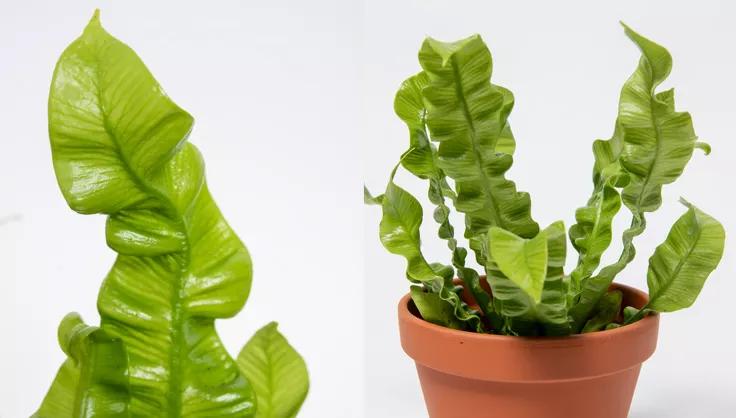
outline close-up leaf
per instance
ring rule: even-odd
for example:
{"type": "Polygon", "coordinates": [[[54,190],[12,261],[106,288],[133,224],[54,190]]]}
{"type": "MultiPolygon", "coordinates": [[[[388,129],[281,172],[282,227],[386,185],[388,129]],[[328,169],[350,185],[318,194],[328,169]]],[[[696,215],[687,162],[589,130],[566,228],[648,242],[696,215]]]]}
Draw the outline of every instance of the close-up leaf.
{"type": "Polygon", "coordinates": [[[296,417],[305,399],[309,389],[309,380],[307,368],[305,362],[278,330],[278,323],[272,322],[260,329],[256,333],[244,347],[240,353],[237,360],[241,369],[255,390],[258,407],[255,418],[292,418],[296,417]]]}
{"type": "Polygon", "coordinates": [[[718,264],[723,254],[725,239],[725,232],[722,225],[716,220],[689,203],[683,201],[688,208],[687,212],[674,223],[665,241],[657,247],[649,262],[647,277],[650,299],[647,308],[659,312],[670,312],[686,308],[692,305],[701,291],[705,281],[718,264]]]}
{"type": "Polygon", "coordinates": [[[426,109],[426,122],[431,140],[438,143],[437,163],[447,176],[454,180],[457,196],[454,207],[466,217],[466,236],[470,241],[470,248],[474,250],[479,263],[485,266],[485,237],[490,227],[497,226],[524,238],[535,237],[539,229],[538,224],[532,220],[529,195],[516,190],[515,184],[504,177],[507,170],[511,167],[513,158],[510,154],[496,152],[501,137],[508,137],[507,118],[513,106],[513,96],[508,90],[490,83],[492,62],[490,53],[480,37],[476,35],[454,43],[445,43],[429,38],[423,44],[419,54],[420,63],[428,77],[429,83],[422,92],[426,109]]]}
{"type": "Polygon", "coordinates": [[[541,301],[547,269],[548,254],[546,233],[541,233],[531,239],[524,239],[512,233],[493,226],[489,232],[489,240],[490,256],[500,270],[507,278],[518,286],[537,303],[541,301]]]}
{"type": "Polygon", "coordinates": [[[130,393],[126,351],[122,341],[111,336],[102,329],[85,325],[78,314],[72,312],[64,318],[59,327],[59,344],[68,357],[59,370],[51,389],[33,418],[127,418],[131,416],[129,409],[130,393]]]}
{"type": "MultiPolygon", "coordinates": [[[[81,214],[107,214],[106,235],[108,246],[119,254],[102,286],[97,304],[101,319],[100,327],[85,331],[90,337],[62,337],[75,343],[61,345],[71,357],[62,368],[38,414],[45,418],[108,416],[153,417],[253,417],[256,413],[256,394],[236,361],[229,355],[215,329],[215,319],[234,317],[246,303],[251,285],[252,268],[250,254],[222,216],[205,183],[204,162],[197,148],[186,142],[193,126],[193,117],[174,103],[166,94],[133,50],[104,31],[97,11],[82,34],[61,54],[54,72],[48,104],[50,140],[55,173],[63,195],[70,207],[81,214]],[[122,370],[118,371],[105,362],[113,362],[122,370]],[[104,357],[99,350],[109,350],[110,357],[104,357]],[[123,354],[112,357],[114,348],[123,354]]],[[[61,326],[68,331],[70,319],[61,326]]]]}

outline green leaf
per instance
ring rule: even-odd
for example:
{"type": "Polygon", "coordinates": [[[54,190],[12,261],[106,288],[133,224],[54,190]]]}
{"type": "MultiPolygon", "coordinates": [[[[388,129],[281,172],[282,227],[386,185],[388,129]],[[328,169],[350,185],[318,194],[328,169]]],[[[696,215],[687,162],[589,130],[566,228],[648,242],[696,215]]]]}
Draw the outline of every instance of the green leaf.
{"type": "Polygon", "coordinates": [[[427,291],[420,286],[411,286],[410,293],[413,301],[423,319],[426,321],[446,327],[456,329],[464,329],[463,324],[454,315],[454,309],[450,304],[440,298],[439,294],[427,291]]]}
{"type": "Polygon", "coordinates": [[[435,151],[426,133],[425,120],[426,112],[422,97],[422,91],[428,83],[428,78],[424,72],[420,72],[404,81],[397,92],[394,101],[394,109],[397,116],[405,122],[410,131],[410,149],[402,156],[401,165],[410,172],[420,178],[437,178],[439,174],[435,162],[435,151]]]}
{"type": "Polygon", "coordinates": [[[564,271],[567,249],[564,222],[558,221],[547,227],[543,232],[547,240],[547,268],[541,301],[536,308],[538,317],[544,326],[546,335],[568,335],[571,331],[568,318],[567,303],[567,286],[564,280],[565,275],[564,271]]]}
{"type": "Polygon", "coordinates": [[[422,91],[426,111],[426,121],[431,140],[438,143],[437,163],[446,175],[454,180],[457,194],[455,208],[466,216],[466,236],[480,264],[485,265],[486,247],[486,237],[489,227],[496,226],[525,238],[535,237],[539,230],[538,224],[531,219],[529,194],[517,192],[515,184],[504,177],[513,160],[511,154],[498,153],[500,138],[509,138],[511,129],[507,127],[507,117],[513,106],[513,96],[509,91],[490,82],[492,64],[490,52],[478,35],[453,43],[444,43],[428,38],[420,49],[419,60],[430,82],[422,91]]]}
{"type": "Polygon", "coordinates": [[[526,239],[519,237],[512,233],[496,227],[492,227],[489,232],[489,245],[491,257],[503,274],[530,296],[535,303],[541,302],[547,268],[548,254],[546,234],[541,233],[532,239],[526,239]]]}
{"type": "Polygon", "coordinates": [[[646,309],[640,310],[632,306],[628,306],[624,308],[623,312],[624,324],[628,324],[632,322],[637,318],[641,317],[646,310],[646,309]]]}
{"type": "Polygon", "coordinates": [[[624,203],[633,210],[647,212],[655,211],[661,204],[661,189],[663,185],[674,182],[682,173],[693,152],[697,137],[694,131],[690,114],[686,112],[676,112],[674,102],[674,89],[656,93],[655,89],[670,73],[673,59],[665,48],[643,37],[624,25],[627,36],[640,48],[642,55],[640,65],[622,89],[618,120],[624,131],[624,145],[621,155],[621,164],[630,175],[630,183],[624,188],[623,197],[624,203]]]}
{"type": "Polygon", "coordinates": [[[421,243],[419,230],[423,217],[421,205],[410,193],[396,185],[393,180],[398,165],[392,173],[382,200],[382,217],[379,227],[379,234],[383,245],[390,252],[404,257],[407,261],[406,275],[412,282],[422,282],[454,308],[456,316],[461,321],[471,323],[473,328],[480,328],[480,318],[464,304],[454,290],[452,273],[443,275],[444,267],[434,266],[427,262],[421,251],[421,243]]]}
{"type": "Polygon", "coordinates": [[[238,364],[256,391],[258,408],[255,418],[295,418],[305,399],[309,389],[309,378],[307,368],[303,359],[288,342],[284,336],[278,331],[276,322],[272,322],[258,330],[238,355],[238,364]]]}
{"type": "MultiPolygon", "coordinates": [[[[489,247],[491,247],[491,256],[487,265],[488,281],[493,291],[494,306],[498,314],[506,318],[506,322],[501,329],[502,332],[514,335],[568,335],[570,331],[567,314],[567,287],[564,281],[564,265],[566,257],[566,244],[564,224],[559,220],[543,230],[533,239],[538,246],[541,240],[546,240],[545,269],[539,269],[542,273],[542,291],[540,300],[536,300],[525,289],[508,277],[509,273],[504,273],[496,261],[489,232],[489,247]]],[[[509,255],[503,256],[510,261],[515,257],[523,257],[523,251],[511,250],[509,255]]],[[[533,240],[522,240],[522,243],[528,243],[533,240]]],[[[511,239],[518,242],[519,236],[511,239]]]]}
{"type": "Polygon", "coordinates": [[[569,233],[572,244],[579,254],[578,264],[571,274],[571,281],[575,289],[578,289],[583,281],[590,277],[600,264],[601,257],[612,241],[612,223],[621,206],[621,198],[612,180],[603,180],[596,190],[586,206],[578,209],[575,215],[577,223],[571,227],[569,233]]]}
{"type": "Polygon", "coordinates": [[[408,192],[390,181],[387,186],[382,202],[383,215],[379,227],[380,241],[389,252],[404,257],[407,261],[407,267],[406,274],[409,279],[416,282],[423,282],[436,280],[442,278],[432,268],[422,254],[419,229],[422,222],[423,215],[420,203],[408,192]]]}
{"type": "Polygon", "coordinates": [[[658,246],[650,259],[647,276],[650,298],[647,308],[661,312],[671,312],[689,307],[694,303],[710,273],[716,268],[723,254],[725,238],[725,231],[720,223],[691,204],[684,202],[688,208],[687,212],[675,222],[664,242],[658,246]]]}
{"type": "Polygon", "coordinates": [[[192,117],[170,100],[137,55],[103,29],[96,13],[82,35],[65,50],[55,68],[49,100],[49,128],[54,166],[60,188],[71,208],[82,213],[107,213],[107,242],[119,255],[101,290],[98,302],[102,331],[123,341],[128,352],[131,393],[130,415],[134,417],[232,416],[249,417],[255,415],[255,393],[216,335],[214,320],[233,316],[244,306],[250,290],[252,268],[249,253],[222,217],[205,184],[203,159],[194,146],[185,142],[193,125],[192,117]]]}
{"type": "Polygon", "coordinates": [[[617,290],[606,293],[601,299],[597,307],[597,311],[593,317],[586,323],[582,331],[583,333],[596,332],[604,329],[608,329],[608,325],[615,321],[621,311],[621,307],[623,298],[623,293],[618,290],[617,290]]]}
{"type": "MultiPolygon", "coordinates": [[[[478,273],[465,265],[467,250],[459,246],[455,236],[455,230],[450,221],[451,208],[445,202],[446,197],[455,202],[456,195],[448,183],[445,174],[437,165],[437,151],[434,146],[429,140],[426,130],[426,112],[421,91],[428,85],[429,80],[425,73],[421,72],[404,81],[396,95],[394,104],[395,112],[406,124],[410,132],[410,148],[403,156],[401,160],[402,166],[418,177],[429,181],[428,198],[436,206],[432,217],[439,224],[438,235],[441,239],[446,240],[448,247],[453,252],[452,259],[453,265],[457,270],[457,274],[467,288],[471,291],[484,314],[490,318],[493,314],[490,304],[491,297],[480,285],[480,277],[478,273]]],[[[482,323],[479,319],[477,332],[483,332],[482,323]]],[[[447,287],[453,287],[451,274],[447,287]]],[[[448,296],[452,295],[447,291],[448,296]]]]}
{"type": "Polygon", "coordinates": [[[606,173],[623,170],[627,181],[622,194],[623,202],[632,213],[631,225],[623,234],[623,250],[618,260],[602,269],[597,275],[584,280],[577,304],[572,308],[570,314],[576,330],[581,330],[601,298],[615,278],[635,258],[634,238],[642,234],[646,227],[645,213],[655,211],[661,204],[661,192],[662,186],[673,182],[681,175],[693,152],[697,140],[689,113],[675,111],[673,89],[659,93],[655,90],[670,73],[672,62],[671,57],[665,48],[643,37],[624,25],[626,34],[641,50],[642,56],[637,69],[624,85],[621,92],[615,133],[610,140],[596,142],[596,167],[593,178],[598,182],[606,181],[606,173]]]}
{"type": "Polygon", "coordinates": [[[122,341],[112,337],[103,330],[85,325],[78,314],[72,312],[62,320],[59,329],[59,344],[68,357],[59,370],[55,379],[39,410],[31,418],[130,418],[129,410],[130,394],[128,382],[127,357],[122,341]]]}

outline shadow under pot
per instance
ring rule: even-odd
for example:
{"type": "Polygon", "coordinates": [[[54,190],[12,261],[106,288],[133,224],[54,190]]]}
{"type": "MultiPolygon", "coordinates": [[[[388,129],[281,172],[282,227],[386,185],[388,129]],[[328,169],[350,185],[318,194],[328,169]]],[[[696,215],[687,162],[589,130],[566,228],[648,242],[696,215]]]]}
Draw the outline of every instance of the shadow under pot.
{"type": "MultiPolygon", "coordinates": [[[[398,309],[401,343],[404,350],[415,362],[430,418],[627,418],[642,363],[656,350],[659,321],[659,315],[650,315],[635,323],[612,330],[562,337],[520,337],[473,333],[443,327],[422,320],[408,294],[401,299],[398,309]]],[[[643,307],[648,299],[647,294],[629,286],[614,284],[611,288],[623,291],[625,306],[643,307]]]]}

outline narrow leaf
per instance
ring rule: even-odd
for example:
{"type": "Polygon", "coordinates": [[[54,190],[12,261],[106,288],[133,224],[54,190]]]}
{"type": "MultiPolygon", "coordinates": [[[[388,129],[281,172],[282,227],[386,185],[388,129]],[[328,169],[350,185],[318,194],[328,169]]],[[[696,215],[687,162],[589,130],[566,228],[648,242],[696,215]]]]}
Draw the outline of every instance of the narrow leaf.
{"type": "Polygon", "coordinates": [[[569,335],[571,330],[568,318],[567,301],[567,286],[564,279],[565,275],[564,268],[566,260],[567,245],[564,222],[558,221],[545,228],[543,232],[547,240],[547,268],[541,301],[536,308],[539,320],[545,328],[545,335],[569,335]]]}
{"type": "Polygon", "coordinates": [[[478,35],[453,43],[444,43],[429,38],[424,42],[419,55],[420,62],[430,82],[422,91],[426,108],[426,121],[431,140],[438,143],[437,163],[447,176],[455,181],[457,196],[455,207],[466,216],[466,236],[480,264],[485,265],[486,252],[485,243],[488,229],[494,225],[525,238],[535,237],[540,228],[531,218],[529,194],[517,192],[515,184],[504,177],[512,162],[512,155],[497,152],[501,138],[509,138],[511,129],[507,127],[507,117],[513,106],[513,96],[509,91],[490,82],[492,64],[490,52],[478,35]]]}
{"type": "Polygon", "coordinates": [[[470,323],[472,328],[478,329],[480,325],[480,319],[476,313],[469,309],[454,291],[452,272],[448,275],[444,274],[444,266],[432,265],[426,261],[421,251],[421,243],[419,230],[423,217],[421,205],[410,193],[395,184],[393,180],[396,171],[396,167],[391,176],[382,200],[382,210],[383,214],[379,227],[379,234],[383,245],[390,252],[404,257],[407,262],[406,275],[412,282],[422,282],[435,293],[439,294],[441,299],[453,307],[456,317],[461,321],[470,323]]]}
{"type": "Polygon", "coordinates": [[[387,187],[382,200],[383,215],[379,227],[380,239],[385,248],[390,252],[404,257],[407,261],[406,275],[409,279],[416,282],[423,282],[441,279],[441,276],[434,271],[424,257],[421,251],[421,245],[419,229],[422,222],[423,215],[420,203],[408,192],[390,181],[387,187]]]}
{"type": "Polygon", "coordinates": [[[688,211],[676,221],[664,242],[658,246],[649,261],[649,267],[647,276],[650,298],[647,308],[661,312],[670,312],[689,307],[694,303],[710,273],[716,268],[723,254],[725,238],[725,231],[720,223],[694,206],[687,203],[688,211]]]}
{"type": "MultiPolygon", "coordinates": [[[[406,123],[410,133],[410,149],[404,153],[401,162],[402,166],[419,178],[427,179],[429,183],[428,198],[435,206],[433,217],[438,226],[438,235],[441,239],[446,240],[448,248],[452,251],[452,263],[457,270],[457,274],[467,289],[471,291],[485,316],[491,318],[493,314],[490,304],[491,297],[481,287],[479,274],[473,269],[466,267],[467,250],[459,245],[455,237],[455,230],[450,221],[451,208],[446,204],[446,197],[456,203],[457,196],[448,183],[444,173],[437,165],[437,150],[429,140],[426,130],[426,110],[423,99],[422,92],[429,82],[425,72],[421,72],[404,81],[396,95],[394,105],[396,114],[406,123]]],[[[482,321],[477,321],[478,326],[477,331],[483,332],[482,321]]],[[[455,275],[451,275],[446,287],[453,287],[452,279],[455,275]]]]}
{"type": "Polygon", "coordinates": [[[256,392],[258,409],[255,418],[292,418],[296,417],[305,399],[309,389],[309,378],[306,364],[302,358],[277,329],[278,323],[272,322],[259,330],[247,343],[238,356],[238,364],[256,392]]]}
{"type": "Polygon", "coordinates": [[[601,298],[615,278],[635,257],[634,239],[643,233],[646,227],[646,213],[654,211],[660,207],[662,199],[662,186],[673,182],[681,175],[693,152],[697,140],[689,113],[675,111],[674,90],[669,90],[657,93],[656,89],[670,73],[672,62],[669,52],[661,46],[645,38],[624,25],[626,34],[639,48],[642,54],[638,67],[622,88],[614,136],[610,140],[596,142],[596,167],[593,177],[597,184],[607,180],[607,173],[623,170],[626,180],[622,195],[623,202],[633,215],[630,226],[623,234],[623,250],[617,261],[605,267],[595,276],[588,278],[583,277],[582,289],[570,314],[576,330],[581,330],[601,298]]]}

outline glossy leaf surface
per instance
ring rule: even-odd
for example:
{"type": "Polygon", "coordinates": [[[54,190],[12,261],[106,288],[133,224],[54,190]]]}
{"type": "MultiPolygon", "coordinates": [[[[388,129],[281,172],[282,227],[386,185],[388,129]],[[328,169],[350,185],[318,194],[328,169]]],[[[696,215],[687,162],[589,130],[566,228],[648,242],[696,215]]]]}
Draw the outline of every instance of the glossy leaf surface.
{"type": "Polygon", "coordinates": [[[204,162],[195,147],[186,142],[194,119],[167,96],[140,59],[129,47],[109,35],[101,26],[97,13],[80,37],[66,49],[56,65],[49,100],[49,128],[54,165],[60,188],[71,208],[79,212],[107,214],[107,243],[120,254],[102,286],[98,302],[102,331],[123,341],[127,351],[131,393],[130,416],[135,417],[201,417],[224,416],[251,417],[255,412],[255,393],[215,333],[214,320],[234,316],[246,302],[251,282],[251,261],[247,250],[226,223],[210,195],[204,180],[204,162]]]}
{"type": "MultiPolygon", "coordinates": [[[[481,287],[479,274],[474,270],[466,266],[467,250],[458,244],[453,226],[450,221],[451,208],[446,204],[446,198],[455,203],[457,199],[456,193],[451,188],[444,173],[437,165],[437,150],[428,138],[426,126],[426,110],[422,94],[429,81],[425,73],[421,72],[404,81],[396,95],[394,103],[395,113],[406,123],[410,133],[410,149],[404,153],[401,162],[402,166],[415,175],[429,181],[428,196],[431,203],[435,205],[433,217],[438,226],[438,236],[445,241],[452,254],[452,264],[458,276],[473,294],[485,316],[491,316],[490,297],[481,287]]],[[[462,304],[460,300],[451,295],[448,289],[440,290],[450,297],[449,304],[462,304]]],[[[478,331],[482,331],[480,318],[474,318],[478,331]]],[[[418,302],[417,306],[423,305],[427,307],[442,304],[435,303],[423,304],[418,302]]],[[[455,285],[449,280],[445,285],[451,289],[455,285]]],[[[432,295],[424,297],[417,293],[417,297],[432,299],[432,295]]],[[[455,277],[451,273],[450,278],[455,277]]]]}
{"type": "Polygon", "coordinates": [[[429,38],[423,44],[419,54],[420,62],[430,82],[422,91],[426,112],[426,121],[431,140],[438,143],[438,165],[455,183],[457,196],[455,208],[466,215],[466,236],[481,265],[485,265],[485,237],[490,227],[495,226],[525,238],[535,237],[540,228],[531,218],[529,194],[517,192],[515,184],[504,177],[512,162],[512,155],[497,152],[500,138],[509,135],[510,127],[506,133],[508,116],[513,106],[513,96],[507,89],[491,84],[492,61],[490,53],[480,37],[475,36],[453,43],[444,43],[429,38]]]}
{"type": "Polygon", "coordinates": [[[664,242],[658,246],[650,259],[647,277],[650,299],[647,308],[661,312],[670,312],[686,308],[692,305],[699,294],[707,278],[719,263],[724,250],[725,234],[723,227],[718,221],[688,203],[688,211],[676,221],[664,242]]]}
{"type": "Polygon", "coordinates": [[[305,399],[309,389],[309,380],[307,368],[305,362],[278,330],[278,323],[272,322],[260,329],[245,346],[240,353],[237,360],[241,369],[246,376],[256,392],[258,408],[255,418],[295,418],[305,399]]]}
{"type": "Polygon", "coordinates": [[[623,251],[618,260],[602,269],[597,275],[585,281],[578,303],[571,312],[577,330],[582,328],[602,296],[619,273],[634,259],[636,252],[633,240],[645,230],[646,222],[645,213],[658,209],[661,204],[661,192],[662,186],[673,182],[681,175],[695,148],[696,138],[689,113],[675,111],[674,90],[657,93],[656,89],[669,74],[672,66],[672,58],[665,48],[647,39],[625,26],[626,35],[641,49],[642,56],[636,71],[626,82],[621,92],[616,129],[613,138],[604,144],[600,143],[596,149],[608,158],[596,158],[596,175],[600,176],[612,166],[620,166],[627,176],[627,183],[623,190],[622,197],[624,203],[632,213],[632,225],[623,233],[623,251]]]}
{"type": "MultiPolygon", "coordinates": [[[[501,332],[522,335],[562,335],[567,335],[570,331],[568,322],[566,298],[567,288],[564,282],[564,266],[566,255],[565,229],[563,222],[555,222],[543,230],[533,239],[536,245],[541,247],[540,241],[546,240],[545,268],[542,272],[542,283],[541,300],[536,300],[519,284],[510,279],[507,275],[511,275],[511,268],[506,268],[508,273],[504,273],[495,261],[492,242],[493,236],[489,233],[489,246],[491,250],[491,256],[487,269],[489,283],[493,291],[494,305],[499,314],[515,321],[506,321],[501,332]],[[541,325],[542,331],[535,326],[529,327],[534,324],[541,325]]],[[[518,250],[507,256],[513,258],[523,256],[522,251],[518,250]]],[[[527,243],[533,240],[523,240],[527,243]]],[[[535,261],[541,264],[540,259],[535,261]]]]}
{"type": "Polygon", "coordinates": [[[518,286],[538,304],[541,300],[547,268],[547,239],[546,234],[542,233],[531,239],[525,239],[497,227],[492,227],[489,232],[489,245],[491,257],[501,271],[507,278],[518,286]]]}
{"type": "Polygon", "coordinates": [[[394,169],[382,199],[382,217],[379,227],[379,234],[384,247],[390,252],[404,257],[407,262],[406,275],[408,279],[414,282],[421,282],[434,292],[439,294],[441,299],[452,306],[458,319],[464,322],[470,322],[472,327],[477,329],[481,319],[462,302],[455,291],[452,282],[452,269],[446,274],[446,266],[428,263],[421,252],[421,242],[419,230],[423,217],[421,205],[410,193],[395,184],[393,180],[395,173],[394,169]]]}
{"type": "Polygon", "coordinates": [[[129,412],[130,393],[128,381],[127,356],[122,341],[111,336],[101,329],[85,325],[78,314],[73,313],[66,316],[62,321],[59,328],[59,344],[68,357],[59,370],[50,390],[39,409],[31,418],[127,418],[131,416],[129,412]]]}

